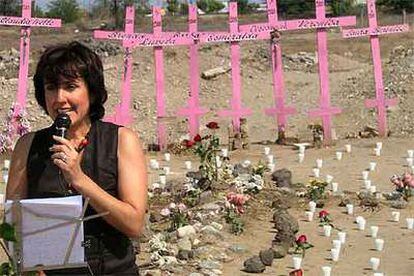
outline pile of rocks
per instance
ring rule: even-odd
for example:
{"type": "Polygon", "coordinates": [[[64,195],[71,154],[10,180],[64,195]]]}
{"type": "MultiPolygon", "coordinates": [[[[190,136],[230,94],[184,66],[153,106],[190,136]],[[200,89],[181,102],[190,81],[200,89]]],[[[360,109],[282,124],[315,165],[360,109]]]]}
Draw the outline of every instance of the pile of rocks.
{"type": "Polygon", "coordinates": [[[271,248],[260,251],[258,256],[254,256],[248,259],[244,263],[244,271],[251,273],[261,273],[265,271],[266,266],[271,266],[274,259],[279,259],[283,258],[287,255],[290,248],[295,245],[296,234],[299,230],[299,225],[296,219],[292,216],[287,211],[290,206],[286,200],[281,197],[275,200],[272,204],[272,208],[274,208],[273,218],[274,228],[277,232],[272,242],[271,248]]]}
{"type": "Polygon", "coordinates": [[[9,50],[4,50],[0,52],[0,71],[2,72],[2,76],[3,76],[7,78],[13,77],[11,76],[17,77],[16,72],[18,71],[19,67],[19,59],[20,61],[19,55],[20,55],[19,51],[14,48],[10,48],[9,50]]]}

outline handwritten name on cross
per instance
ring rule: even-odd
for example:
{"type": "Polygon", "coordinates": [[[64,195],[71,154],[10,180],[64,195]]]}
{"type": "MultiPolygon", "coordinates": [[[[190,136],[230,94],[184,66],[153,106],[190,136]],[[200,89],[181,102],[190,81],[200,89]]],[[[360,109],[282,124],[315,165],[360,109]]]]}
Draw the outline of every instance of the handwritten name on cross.
{"type": "MultiPolygon", "coordinates": [[[[203,115],[208,112],[208,110],[200,107],[199,102],[199,84],[198,45],[196,44],[197,40],[193,40],[189,47],[190,60],[189,64],[190,74],[190,84],[189,97],[187,103],[187,107],[178,110],[177,115],[184,116],[188,118],[189,130],[190,136],[193,137],[199,132],[199,117],[203,115]]],[[[189,12],[188,22],[189,26],[189,33],[197,33],[198,29],[197,16],[197,6],[194,4],[189,4],[188,10],[189,12]]]]}
{"type": "Polygon", "coordinates": [[[56,28],[61,27],[61,19],[41,18],[31,18],[31,0],[22,0],[22,17],[6,16],[0,16],[0,25],[17,26],[21,26],[20,47],[19,75],[17,96],[16,99],[19,107],[25,110],[26,104],[28,81],[29,58],[30,52],[30,39],[31,27],[43,27],[56,28]]]}
{"type": "MultiPolygon", "coordinates": [[[[105,120],[111,122],[123,125],[129,125],[132,121],[132,117],[130,113],[131,99],[131,89],[132,67],[132,48],[123,38],[123,47],[125,48],[124,63],[122,82],[121,99],[120,104],[116,106],[114,114],[106,117],[105,120]]],[[[127,6],[126,10],[125,21],[125,34],[134,34],[134,25],[135,13],[134,6],[127,6]]],[[[114,32],[96,30],[94,33],[94,38],[103,39],[107,39],[112,36],[114,32]]]]}
{"type": "MultiPolygon", "coordinates": [[[[242,107],[241,92],[241,86],[240,63],[240,46],[238,41],[230,41],[231,61],[232,88],[232,98],[230,101],[231,110],[223,110],[218,112],[219,117],[227,116],[232,117],[233,128],[238,132],[240,129],[240,119],[251,114],[252,112],[250,109],[242,107]]],[[[234,33],[236,35],[239,31],[238,27],[237,8],[237,2],[229,2],[229,16],[230,34],[234,33]]]]}
{"type": "Polygon", "coordinates": [[[394,98],[390,99],[386,99],[384,93],[383,76],[380,51],[379,38],[378,36],[387,34],[396,33],[408,32],[409,28],[408,24],[382,26],[378,26],[376,11],[375,0],[368,0],[367,3],[369,26],[368,28],[352,29],[343,30],[342,34],[344,38],[352,38],[366,36],[370,36],[371,51],[373,60],[374,72],[376,95],[376,99],[367,99],[364,105],[368,108],[377,108],[377,118],[379,135],[383,137],[387,135],[387,123],[386,110],[388,106],[392,106],[398,104],[398,99],[394,98]]]}

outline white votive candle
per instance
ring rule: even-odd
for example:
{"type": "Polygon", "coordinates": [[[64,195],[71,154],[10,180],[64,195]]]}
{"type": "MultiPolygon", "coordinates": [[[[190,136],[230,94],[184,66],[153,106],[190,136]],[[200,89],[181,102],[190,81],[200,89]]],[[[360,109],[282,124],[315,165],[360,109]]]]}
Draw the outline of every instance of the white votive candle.
{"type": "Polygon", "coordinates": [[[377,236],[379,228],[378,226],[372,226],[370,227],[371,233],[371,237],[373,238],[377,238],[377,236]]]}
{"type": "Polygon", "coordinates": [[[374,151],[374,155],[376,156],[380,156],[381,154],[381,149],[375,148],[374,151]]]}
{"type": "Polygon", "coordinates": [[[165,185],[166,183],[166,175],[161,175],[160,174],[159,179],[160,184],[165,185]]]}
{"type": "Polygon", "coordinates": [[[364,186],[366,190],[370,190],[371,184],[371,180],[364,180],[364,186]]]}
{"type": "Polygon", "coordinates": [[[362,219],[357,222],[358,228],[360,230],[365,230],[366,220],[362,218],[362,219]]]}
{"type": "Polygon", "coordinates": [[[331,251],[331,257],[332,261],[337,262],[339,259],[339,250],[334,248],[333,248],[329,251],[331,251]]]}
{"type": "Polygon", "coordinates": [[[192,166],[192,162],[190,161],[185,161],[185,166],[186,170],[191,170],[192,166]]]}
{"type": "Polygon", "coordinates": [[[376,148],[381,150],[383,145],[383,143],[381,142],[376,142],[376,148]]]}
{"type": "Polygon", "coordinates": [[[228,149],[226,148],[222,148],[221,151],[221,155],[224,157],[228,157],[228,149]]]}
{"type": "Polygon", "coordinates": [[[367,180],[369,176],[369,171],[364,170],[363,172],[362,170],[361,176],[362,174],[362,179],[365,180],[367,180]]]}
{"type": "Polygon", "coordinates": [[[332,192],[336,193],[338,190],[338,183],[336,182],[332,182],[332,184],[331,182],[332,192]]]}
{"type": "Polygon", "coordinates": [[[410,167],[414,165],[414,159],[412,158],[406,158],[407,167],[408,166],[410,167]]]}
{"type": "Polygon", "coordinates": [[[267,160],[267,163],[273,164],[274,162],[274,156],[269,154],[269,155],[266,156],[267,160]]]}
{"type": "Polygon", "coordinates": [[[320,176],[320,170],[317,168],[313,168],[313,171],[312,169],[314,177],[319,178],[320,176]]]}
{"type": "Polygon", "coordinates": [[[341,232],[343,231],[339,232],[338,233],[338,238],[341,242],[343,245],[346,241],[346,232],[341,232]]]}
{"type": "Polygon", "coordinates": [[[376,193],[376,187],[377,186],[373,185],[369,187],[371,188],[369,189],[371,193],[376,193]]]}
{"type": "Polygon", "coordinates": [[[382,239],[377,239],[379,238],[375,239],[374,243],[375,245],[375,249],[378,251],[382,251],[384,247],[384,240],[382,239]]]}
{"type": "Polygon", "coordinates": [[[323,226],[324,236],[329,237],[330,237],[332,228],[333,227],[329,225],[325,225],[323,226]]]}
{"type": "Polygon", "coordinates": [[[351,149],[351,145],[350,144],[346,144],[345,147],[345,151],[348,153],[350,153],[352,148],[351,149]]]}
{"type": "Polygon", "coordinates": [[[304,161],[305,155],[304,153],[299,153],[298,156],[298,162],[301,163],[304,161]]]}
{"type": "Polygon", "coordinates": [[[315,212],[307,211],[305,213],[307,220],[308,221],[310,222],[313,221],[314,213],[315,212]]]}
{"type": "Polygon", "coordinates": [[[322,169],[323,164],[323,160],[321,159],[316,159],[316,167],[320,169],[321,167],[322,169]]]}
{"type": "Polygon", "coordinates": [[[379,258],[371,257],[369,261],[372,269],[373,270],[375,271],[378,270],[380,264],[380,260],[379,258]]]}
{"type": "Polygon", "coordinates": [[[312,201],[311,200],[308,204],[309,208],[309,211],[314,213],[316,209],[316,202],[312,201]]]}
{"type": "Polygon", "coordinates": [[[370,162],[369,165],[369,169],[370,171],[374,171],[376,167],[377,163],[375,162],[370,162]]]}
{"type": "Polygon", "coordinates": [[[414,150],[410,149],[411,150],[407,150],[407,156],[410,158],[414,158],[414,150]]]}
{"type": "Polygon", "coordinates": [[[400,212],[396,211],[394,211],[390,214],[392,215],[392,219],[394,222],[398,222],[400,218],[400,212]]]}
{"type": "Polygon", "coordinates": [[[294,270],[295,269],[299,269],[301,268],[302,258],[298,256],[294,256],[292,257],[293,263],[294,270]]]}
{"type": "Polygon", "coordinates": [[[340,240],[334,240],[332,241],[333,247],[334,248],[340,250],[341,248],[342,243],[341,242],[340,240]]]}
{"type": "Polygon", "coordinates": [[[165,153],[164,155],[164,159],[167,163],[168,162],[171,160],[171,154],[169,153],[165,153]]]}
{"type": "Polygon", "coordinates": [[[355,207],[351,204],[346,204],[347,213],[348,215],[352,215],[353,213],[353,207],[355,207]]]}
{"type": "Polygon", "coordinates": [[[408,229],[414,229],[414,218],[406,218],[407,228],[408,229]]]}
{"type": "Polygon", "coordinates": [[[327,176],[326,174],[326,178],[325,178],[327,183],[330,184],[332,181],[334,177],[333,176],[328,174],[327,176]]]}
{"type": "Polygon", "coordinates": [[[339,161],[342,159],[343,153],[338,151],[336,153],[336,159],[339,161]]]}
{"type": "Polygon", "coordinates": [[[330,276],[331,274],[331,270],[332,270],[330,266],[323,266],[321,267],[323,274],[323,276],[330,276]]]}
{"type": "Polygon", "coordinates": [[[169,175],[171,171],[170,168],[171,167],[165,166],[167,167],[163,167],[163,169],[166,175],[169,175]]]}
{"type": "Polygon", "coordinates": [[[264,147],[264,153],[265,155],[269,155],[270,153],[270,147],[264,147]]]}

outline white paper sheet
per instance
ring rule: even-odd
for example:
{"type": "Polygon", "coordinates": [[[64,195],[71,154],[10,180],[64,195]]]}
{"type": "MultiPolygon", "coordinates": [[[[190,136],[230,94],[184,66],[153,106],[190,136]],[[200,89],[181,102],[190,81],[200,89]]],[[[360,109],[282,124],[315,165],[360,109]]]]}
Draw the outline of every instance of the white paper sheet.
{"type": "MultiPolygon", "coordinates": [[[[84,258],[84,249],[81,244],[84,238],[82,223],[80,226],[74,241],[72,250],[67,264],[64,264],[66,254],[71,238],[75,231],[77,223],[75,219],[80,217],[82,213],[82,196],[72,196],[68,197],[39,199],[29,199],[21,200],[22,210],[23,255],[23,270],[30,270],[30,268],[40,265],[48,267],[58,267],[65,266],[70,267],[86,265],[84,258]]],[[[8,211],[12,205],[12,201],[6,201],[6,221],[10,223],[12,216],[12,212],[8,211]]]]}

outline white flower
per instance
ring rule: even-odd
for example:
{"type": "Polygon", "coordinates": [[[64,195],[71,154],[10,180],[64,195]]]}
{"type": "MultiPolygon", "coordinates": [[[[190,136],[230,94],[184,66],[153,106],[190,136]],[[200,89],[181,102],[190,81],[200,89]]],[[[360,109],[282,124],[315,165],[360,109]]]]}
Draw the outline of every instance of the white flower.
{"type": "Polygon", "coordinates": [[[168,217],[171,213],[170,209],[166,208],[163,208],[160,212],[161,215],[165,217],[168,217]]]}
{"type": "Polygon", "coordinates": [[[177,207],[175,203],[170,203],[169,208],[170,209],[176,209],[176,207],[177,207]]]}

